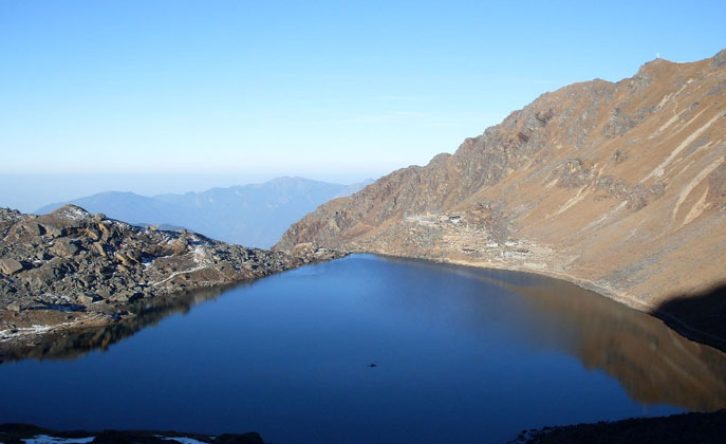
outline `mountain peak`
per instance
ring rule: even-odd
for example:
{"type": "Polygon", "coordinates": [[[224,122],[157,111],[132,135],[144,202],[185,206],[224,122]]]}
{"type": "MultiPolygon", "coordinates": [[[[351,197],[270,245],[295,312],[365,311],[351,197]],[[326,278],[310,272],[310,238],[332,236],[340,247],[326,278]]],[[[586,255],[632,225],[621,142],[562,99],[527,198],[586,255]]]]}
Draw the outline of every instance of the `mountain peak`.
{"type": "Polygon", "coordinates": [[[354,195],[325,204],[290,228],[277,247],[284,250],[304,241],[331,248],[424,258],[498,268],[527,270],[576,281],[636,308],[656,310],[674,295],[692,295],[725,280],[722,245],[726,242],[726,143],[726,113],[726,69],[711,69],[726,64],[725,50],[712,59],[689,63],[674,63],[659,58],[642,66],[636,75],[616,83],[597,81],[577,83],[543,95],[478,136],[466,139],[452,156],[437,156],[425,167],[409,167],[391,173],[354,195]]]}
{"type": "Polygon", "coordinates": [[[91,217],[91,214],[83,208],[77,205],[71,204],[66,204],[53,211],[50,215],[56,218],[65,220],[70,221],[77,221],[86,219],[91,217]]]}
{"type": "Polygon", "coordinates": [[[717,68],[721,67],[726,66],[726,49],[724,49],[720,51],[712,58],[711,65],[712,67],[717,68]]]}

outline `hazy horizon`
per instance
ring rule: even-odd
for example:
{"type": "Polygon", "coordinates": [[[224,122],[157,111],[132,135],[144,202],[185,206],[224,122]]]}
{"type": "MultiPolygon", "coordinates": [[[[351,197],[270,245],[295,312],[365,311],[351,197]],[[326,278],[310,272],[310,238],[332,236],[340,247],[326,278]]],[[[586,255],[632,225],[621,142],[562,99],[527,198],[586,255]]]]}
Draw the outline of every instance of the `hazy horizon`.
{"type": "Polygon", "coordinates": [[[265,181],[278,176],[297,176],[339,183],[353,183],[411,165],[425,165],[436,153],[453,152],[465,138],[477,135],[542,94],[572,83],[598,78],[614,81],[633,75],[642,64],[659,56],[674,61],[694,61],[715,55],[724,46],[722,18],[726,13],[726,5],[718,2],[678,3],[647,2],[592,5],[562,1],[519,8],[483,2],[344,2],[213,2],[174,1],[109,3],[24,1],[0,3],[0,94],[4,105],[0,110],[0,205],[28,211],[52,202],[112,190],[150,194],[191,191],[265,181]]]}
{"type": "Polygon", "coordinates": [[[319,177],[295,175],[276,175],[269,173],[230,174],[226,175],[214,174],[175,174],[171,173],[161,174],[0,174],[0,207],[7,207],[29,213],[33,212],[46,205],[59,203],[106,192],[130,192],[149,197],[161,194],[173,193],[200,192],[215,188],[221,188],[262,183],[282,177],[297,177],[305,179],[344,185],[350,185],[377,178],[379,176],[323,175],[319,177]],[[49,186],[53,183],[59,183],[63,186],[49,186]]]}

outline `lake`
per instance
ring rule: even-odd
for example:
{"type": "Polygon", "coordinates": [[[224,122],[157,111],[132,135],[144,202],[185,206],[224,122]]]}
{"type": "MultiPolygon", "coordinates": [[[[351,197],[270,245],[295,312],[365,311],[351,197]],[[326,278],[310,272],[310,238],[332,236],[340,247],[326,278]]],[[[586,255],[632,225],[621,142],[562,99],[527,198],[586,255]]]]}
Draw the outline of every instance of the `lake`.
{"type": "Polygon", "coordinates": [[[726,355],[712,348],[685,339],[654,318],[562,281],[524,273],[478,269],[356,254],[340,260],[305,267],[219,292],[199,292],[162,307],[149,307],[142,316],[104,329],[42,340],[33,350],[5,356],[0,371],[3,387],[0,402],[0,422],[26,422],[58,429],[168,429],[206,433],[257,431],[271,443],[479,443],[508,441],[527,428],[676,413],[686,410],[711,410],[726,407],[726,355]]]}

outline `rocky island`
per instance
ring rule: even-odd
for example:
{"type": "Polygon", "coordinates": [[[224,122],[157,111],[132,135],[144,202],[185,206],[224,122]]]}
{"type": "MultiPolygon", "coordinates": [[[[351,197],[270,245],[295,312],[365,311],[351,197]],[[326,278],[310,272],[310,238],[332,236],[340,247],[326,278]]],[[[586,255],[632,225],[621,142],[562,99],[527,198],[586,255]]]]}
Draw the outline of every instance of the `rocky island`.
{"type": "Polygon", "coordinates": [[[353,252],[367,252],[497,268],[530,271],[565,279],[636,308],[656,314],[689,335],[721,347],[726,346],[726,303],[721,286],[726,280],[724,257],[726,243],[726,49],[711,58],[691,63],[675,63],[659,58],[644,65],[635,76],[614,83],[598,79],[571,85],[544,95],[478,136],[465,140],[454,154],[439,154],[424,167],[413,166],[393,172],[354,195],[333,200],[292,226],[275,248],[289,251],[302,242],[353,252]]]}
{"type": "Polygon", "coordinates": [[[176,295],[205,288],[218,287],[255,279],[309,263],[338,257],[334,251],[303,246],[290,254],[242,247],[213,240],[196,233],[157,230],[153,227],[138,227],[97,214],[92,215],[78,206],[66,205],[47,215],[37,216],[0,208],[0,343],[16,343],[40,333],[99,326],[134,316],[143,308],[162,298],[173,299],[176,295]]]}

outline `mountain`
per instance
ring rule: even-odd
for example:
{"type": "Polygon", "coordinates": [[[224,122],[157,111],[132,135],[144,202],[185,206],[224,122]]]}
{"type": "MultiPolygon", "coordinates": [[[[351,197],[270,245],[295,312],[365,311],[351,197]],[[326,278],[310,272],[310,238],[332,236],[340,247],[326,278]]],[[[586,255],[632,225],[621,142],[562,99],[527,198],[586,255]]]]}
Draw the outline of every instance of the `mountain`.
{"type": "Polygon", "coordinates": [[[660,58],[643,65],[636,75],[616,83],[600,80],[578,83],[545,94],[476,137],[466,139],[454,154],[437,154],[426,167],[413,166],[393,172],[354,195],[332,200],[290,227],[276,247],[285,251],[303,242],[333,248],[421,258],[472,265],[530,271],[568,279],[638,309],[650,311],[675,322],[687,322],[668,307],[677,305],[692,315],[687,320],[689,332],[725,343],[726,298],[707,293],[726,279],[726,49],[714,57],[691,63],[674,63],[660,58]]]}
{"type": "Polygon", "coordinates": [[[271,247],[291,224],[326,201],[354,193],[372,181],[349,185],[334,184],[293,177],[281,177],[265,183],[212,189],[200,193],[166,194],[148,197],[128,192],[106,192],[46,206],[38,210],[36,214],[46,214],[68,203],[75,204],[95,213],[100,212],[117,219],[145,225],[154,224],[167,228],[184,227],[222,241],[259,247],[271,247]]]}
{"type": "MultiPolygon", "coordinates": [[[[182,292],[251,280],[315,261],[333,258],[335,254],[324,250],[298,249],[295,256],[223,243],[188,231],[175,232],[139,227],[98,215],[93,216],[79,206],[67,205],[43,216],[28,215],[7,209],[0,209],[0,340],[6,348],[7,340],[30,333],[41,333],[49,330],[101,325],[133,315],[139,304],[133,305],[138,299],[143,309],[166,297],[171,298],[182,292]]],[[[0,347],[0,363],[3,354],[0,347]]]]}

